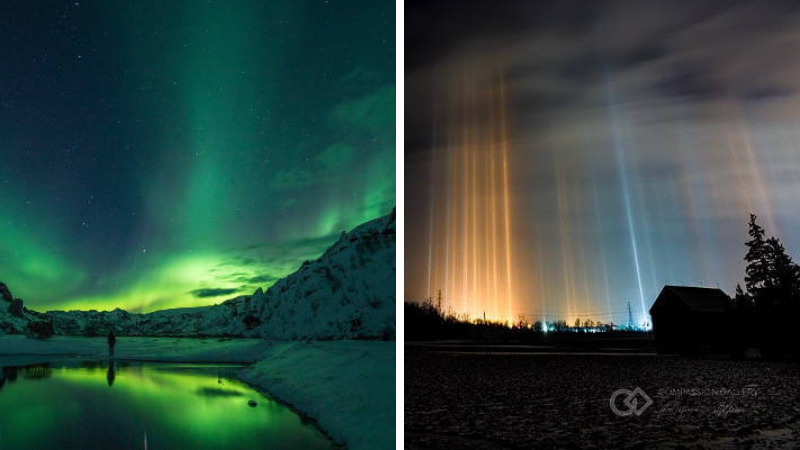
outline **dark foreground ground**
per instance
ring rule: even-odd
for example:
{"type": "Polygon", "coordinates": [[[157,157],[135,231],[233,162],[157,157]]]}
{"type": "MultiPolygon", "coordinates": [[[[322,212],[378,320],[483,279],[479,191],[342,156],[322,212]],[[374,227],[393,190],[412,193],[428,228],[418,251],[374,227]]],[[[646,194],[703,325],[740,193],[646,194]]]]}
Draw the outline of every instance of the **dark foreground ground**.
{"type": "MultiPolygon", "coordinates": [[[[794,363],[665,357],[640,352],[606,351],[600,354],[560,352],[531,346],[487,348],[477,345],[413,344],[405,347],[405,448],[413,449],[645,448],[800,448],[800,366],[794,363]],[[643,409],[646,399],[639,394],[636,409],[642,414],[616,415],[610,404],[611,395],[620,388],[634,390],[637,386],[652,399],[652,404],[643,409]]],[[[622,392],[615,404],[623,414],[635,410],[623,403],[627,394],[622,392]]]]}

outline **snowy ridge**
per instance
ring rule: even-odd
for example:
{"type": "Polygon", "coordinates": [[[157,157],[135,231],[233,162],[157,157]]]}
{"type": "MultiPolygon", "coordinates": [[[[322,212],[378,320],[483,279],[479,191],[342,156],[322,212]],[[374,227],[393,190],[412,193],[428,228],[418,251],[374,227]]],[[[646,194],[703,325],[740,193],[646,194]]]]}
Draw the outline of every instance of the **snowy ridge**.
{"type": "Polygon", "coordinates": [[[261,323],[248,329],[243,321],[234,322],[228,332],[236,332],[238,327],[244,335],[278,339],[356,339],[371,338],[394,339],[395,329],[395,242],[396,226],[394,212],[392,214],[363,224],[348,233],[343,233],[337,241],[317,260],[304,263],[297,272],[277,282],[265,294],[259,290],[252,296],[234,299],[220,306],[233,307],[235,313],[246,318],[257,318],[261,323]]]}
{"type": "Polygon", "coordinates": [[[260,288],[252,295],[233,298],[221,304],[207,307],[157,311],[146,314],[137,314],[118,309],[109,312],[87,311],[52,311],[42,314],[31,312],[36,317],[7,319],[5,309],[0,304],[0,333],[24,332],[27,322],[41,316],[53,322],[56,334],[77,335],[105,335],[111,327],[118,335],[163,336],[236,336],[288,340],[366,339],[395,339],[395,323],[396,219],[393,211],[388,215],[365,223],[348,232],[343,232],[339,239],[316,260],[306,262],[294,273],[278,281],[265,292],[260,288]],[[4,329],[5,322],[12,324],[4,329]]]}

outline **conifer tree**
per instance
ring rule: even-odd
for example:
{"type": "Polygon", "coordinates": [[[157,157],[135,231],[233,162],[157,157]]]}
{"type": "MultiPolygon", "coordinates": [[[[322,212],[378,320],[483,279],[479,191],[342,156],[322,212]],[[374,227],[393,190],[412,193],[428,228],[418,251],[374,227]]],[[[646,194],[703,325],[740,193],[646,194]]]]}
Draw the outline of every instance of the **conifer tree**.
{"type": "Polygon", "coordinates": [[[742,291],[740,286],[737,286],[736,297],[737,304],[752,302],[759,307],[770,307],[796,305],[800,300],[800,266],[794,263],[777,237],[766,238],[764,228],[756,223],[757,217],[751,213],[749,224],[749,234],[752,238],[744,244],[749,248],[744,259],[747,263],[745,281],[746,292],[742,291]]]}
{"type": "Polygon", "coordinates": [[[743,309],[749,308],[753,306],[753,301],[752,297],[748,293],[744,292],[740,284],[737,284],[735,291],[734,303],[736,308],[743,309]]]}
{"type": "Polygon", "coordinates": [[[800,268],[787,253],[779,238],[772,237],[767,240],[767,246],[772,264],[771,270],[772,284],[775,287],[776,303],[785,306],[794,305],[800,297],[800,268]]]}
{"type": "Polygon", "coordinates": [[[769,278],[770,268],[769,253],[765,236],[764,228],[756,223],[757,216],[750,214],[749,227],[749,234],[752,238],[745,243],[748,249],[744,259],[747,263],[745,281],[745,286],[748,294],[754,297],[758,297],[760,292],[771,287],[769,278]]]}

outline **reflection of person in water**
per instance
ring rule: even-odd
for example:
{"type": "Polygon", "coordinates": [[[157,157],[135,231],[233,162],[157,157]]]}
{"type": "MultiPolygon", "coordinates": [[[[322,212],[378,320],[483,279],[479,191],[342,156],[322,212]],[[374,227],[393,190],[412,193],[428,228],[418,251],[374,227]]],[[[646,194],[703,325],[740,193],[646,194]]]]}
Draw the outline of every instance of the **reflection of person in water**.
{"type": "Polygon", "coordinates": [[[17,376],[18,368],[13,366],[0,367],[0,391],[6,382],[11,383],[16,382],[17,376]]]}
{"type": "Polygon", "coordinates": [[[115,362],[110,360],[107,373],[107,378],[108,386],[112,388],[115,378],[115,362]]]}
{"type": "Polygon", "coordinates": [[[109,357],[112,358],[114,357],[114,349],[116,342],[116,338],[114,334],[113,330],[111,330],[108,335],[109,357]]]}

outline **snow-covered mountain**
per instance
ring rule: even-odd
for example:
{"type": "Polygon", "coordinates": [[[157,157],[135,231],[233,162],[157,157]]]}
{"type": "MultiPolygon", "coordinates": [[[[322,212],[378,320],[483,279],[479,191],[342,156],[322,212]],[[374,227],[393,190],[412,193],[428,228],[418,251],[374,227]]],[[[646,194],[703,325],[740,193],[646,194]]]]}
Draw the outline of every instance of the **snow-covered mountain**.
{"type": "Polygon", "coordinates": [[[28,331],[28,324],[46,319],[46,315],[25,309],[22,299],[15,298],[8,287],[5,283],[0,282],[0,334],[9,334],[24,333],[28,331]]]}
{"type": "Polygon", "coordinates": [[[105,335],[111,327],[119,335],[178,336],[238,336],[288,340],[357,339],[395,339],[396,218],[394,210],[389,215],[367,222],[345,233],[318,259],[306,262],[294,273],[278,281],[265,292],[261,289],[248,296],[240,296],[214,306],[157,311],[146,314],[132,314],[120,309],[108,312],[88,311],[52,311],[42,314],[25,310],[30,317],[11,316],[0,303],[0,332],[23,332],[30,320],[52,320],[56,334],[87,335],[105,335]]]}

